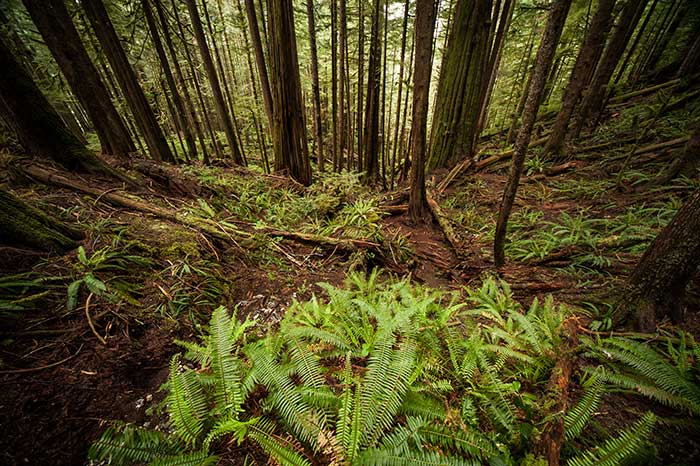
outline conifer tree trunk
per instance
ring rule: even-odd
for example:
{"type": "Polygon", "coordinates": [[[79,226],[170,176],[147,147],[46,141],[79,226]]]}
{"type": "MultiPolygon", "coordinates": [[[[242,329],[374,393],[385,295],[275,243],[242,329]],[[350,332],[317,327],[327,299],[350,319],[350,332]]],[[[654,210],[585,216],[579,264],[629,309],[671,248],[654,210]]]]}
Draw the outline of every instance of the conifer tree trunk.
{"type": "Polygon", "coordinates": [[[364,88],[364,44],[365,40],[364,33],[364,23],[365,19],[364,6],[364,0],[358,0],[358,7],[359,11],[358,20],[358,60],[357,99],[356,118],[357,156],[357,162],[355,167],[360,173],[363,169],[363,136],[362,132],[363,126],[363,110],[364,88]]]}
{"type": "Polygon", "coordinates": [[[206,40],[203,27],[201,22],[195,0],[186,0],[191,22],[199,49],[201,58],[205,68],[207,77],[210,85],[219,119],[225,134],[227,142],[232,153],[233,160],[236,164],[243,165],[244,161],[242,155],[234,130],[231,120],[228,113],[215,67],[206,40]]]}
{"type": "Polygon", "coordinates": [[[84,0],[81,4],[105,53],[135,119],[138,127],[145,140],[151,155],[155,160],[167,162],[174,162],[174,158],[161,129],[132,68],[122,47],[119,39],[110,20],[102,0],[84,0]]]}
{"type": "Polygon", "coordinates": [[[245,5],[246,15],[250,32],[250,37],[253,48],[256,61],[265,110],[267,114],[270,127],[274,126],[273,125],[272,100],[270,86],[263,47],[257,17],[253,0],[245,0],[245,5]]]}
{"type": "Polygon", "coordinates": [[[272,89],[274,124],[272,131],[275,151],[275,169],[287,172],[290,176],[303,185],[309,185],[311,181],[311,173],[303,114],[293,9],[291,0],[268,0],[268,17],[270,33],[270,60],[272,75],[272,89]]]}
{"type": "Polygon", "coordinates": [[[678,76],[682,78],[691,76],[700,71],[700,34],[698,34],[689,49],[678,71],[678,76]]]}
{"type": "Polygon", "coordinates": [[[26,247],[45,252],[61,253],[78,247],[77,241],[83,238],[83,234],[65,225],[54,218],[24,202],[4,189],[0,189],[0,244],[21,247],[26,247]]]}
{"type": "Polygon", "coordinates": [[[187,147],[187,154],[190,159],[197,160],[197,152],[194,138],[186,118],[186,112],[184,104],[176,85],[175,80],[165,53],[151,8],[147,0],[141,0],[143,10],[145,14],[146,22],[150,32],[162,70],[165,76],[166,83],[171,95],[172,103],[174,107],[174,123],[183,133],[187,147]]]}
{"type": "Polygon", "coordinates": [[[405,0],[404,5],[404,13],[402,27],[402,33],[400,59],[397,106],[393,140],[394,140],[393,150],[391,158],[390,171],[390,190],[394,188],[395,175],[394,173],[399,143],[399,134],[402,103],[403,84],[404,74],[404,66],[406,47],[407,28],[408,24],[409,6],[409,0],[405,0]]]}
{"type": "Polygon", "coordinates": [[[381,77],[382,81],[381,88],[381,108],[379,120],[380,124],[380,128],[379,133],[381,136],[380,142],[381,146],[380,154],[381,166],[381,179],[383,188],[386,189],[386,151],[387,147],[386,124],[386,80],[388,68],[387,63],[388,31],[389,27],[388,18],[388,12],[389,0],[384,0],[383,28],[384,38],[383,37],[382,68],[381,77]]]}
{"type": "MultiPolygon", "coordinates": [[[[410,131],[409,133],[409,137],[406,137],[407,116],[409,105],[409,92],[405,92],[403,113],[400,134],[400,156],[404,158],[399,175],[399,183],[407,179],[408,177],[410,166],[410,150],[406,150],[406,145],[408,145],[410,137],[410,131]]],[[[406,81],[410,82],[412,78],[413,72],[414,51],[415,39],[415,34],[411,34],[411,43],[409,57],[409,72],[406,81]]]]}
{"type": "Polygon", "coordinates": [[[598,51],[605,43],[605,37],[610,27],[615,0],[599,0],[597,10],[593,17],[585,38],[578,55],[562,100],[562,105],[558,113],[545,149],[547,153],[557,154],[561,151],[570,119],[583,92],[588,83],[588,79],[596,65],[595,59],[598,51]]]}
{"type": "Polygon", "coordinates": [[[492,0],[458,0],[449,39],[449,43],[441,69],[431,132],[428,169],[448,167],[462,157],[471,155],[478,126],[484,81],[486,78],[486,58],[489,40],[489,25],[492,0]]]}
{"type": "Polygon", "coordinates": [[[331,0],[331,89],[332,148],[333,166],[334,171],[339,171],[339,148],[338,119],[338,90],[337,86],[338,82],[337,57],[337,0],[331,0]]]}
{"type": "Polygon", "coordinates": [[[325,161],[323,147],[323,139],[321,119],[321,106],[319,80],[318,63],[316,39],[315,16],[314,5],[313,0],[307,0],[307,7],[308,27],[310,50],[312,81],[312,86],[314,110],[314,129],[318,154],[318,170],[322,173],[325,169],[325,161]]]}
{"type": "Polygon", "coordinates": [[[67,10],[63,0],[22,0],[51,53],[58,64],[72,91],[82,106],[88,113],[100,142],[103,153],[124,157],[135,150],[134,144],[122,119],[114,106],[104,85],[100,79],[99,74],[83,45],[67,10]]]}
{"type": "Polygon", "coordinates": [[[339,148],[338,161],[338,171],[342,171],[344,167],[344,157],[346,145],[346,125],[346,108],[345,104],[346,76],[347,25],[346,10],[346,0],[339,0],[339,15],[338,19],[339,23],[339,66],[338,109],[338,144],[339,148]]]}
{"type": "Polygon", "coordinates": [[[624,318],[634,312],[635,327],[642,332],[653,332],[656,327],[656,320],[668,316],[676,323],[680,322],[682,301],[688,283],[700,264],[700,191],[695,191],[681,207],[667,227],[662,230],[643,255],[630,278],[621,302],[621,310],[624,318]]]}
{"type": "Polygon", "coordinates": [[[380,0],[374,0],[374,4],[372,16],[372,25],[370,43],[370,51],[368,69],[367,94],[365,108],[364,136],[365,182],[371,184],[375,182],[379,175],[379,100],[381,71],[380,67],[381,63],[380,23],[381,5],[380,0]]]}
{"type": "MultiPolygon", "coordinates": [[[[203,158],[205,161],[209,159],[202,130],[190,92],[186,82],[173,44],[168,25],[160,0],[154,0],[155,9],[158,16],[166,46],[168,50],[170,57],[180,89],[182,89],[182,94],[184,101],[184,105],[187,109],[185,114],[190,116],[189,120],[191,121],[200,144],[201,149],[203,153],[203,158]]],[[[196,146],[190,152],[190,157],[196,160],[198,158],[196,146]]]]}
{"type": "Polygon", "coordinates": [[[594,120],[603,109],[605,97],[608,91],[608,85],[618,63],[623,54],[625,49],[644,10],[647,0],[628,0],[621,12],[617,23],[597,66],[589,87],[584,97],[571,131],[571,139],[577,138],[584,126],[588,123],[589,119],[594,120]]]}
{"type": "Polygon", "coordinates": [[[408,208],[410,217],[416,222],[422,221],[428,214],[427,198],[425,186],[425,154],[427,143],[427,123],[428,105],[432,64],[432,51],[436,11],[436,6],[434,0],[417,0],[415,25],[416,51],[413,87],[412,155],[413,161],[411,175],[411,185],[408,208]]]}
{"type": "Polygon", "coordinates": [[[685,0],[678,0],[676,4],[672,3],[669,7],[667,16],[663,19],[660,29],[656,35],[657,40],[654,41],[643,61],[641,61],[630,83],[634,84],[639,80],[642,75],[649,73],[655,70],[673,36],[685,18],[690,4],[685,0]]]}
{"type": "Polygon", "coordinates": [[[572,0],[557,0],[551,7],[540,46],[538,50],[532,75],[531,85],[529,90],[522,121],[515,144],[512,163],[499,211],[494,240],[494,260],[496,267],[501,267],[505,261],[505,255],[504,248],[508,221],[517,191],[527,151],[541,98],[543,94],[547,78],[572,0]]]}
{"type": "Polygon", "coordinates": [[[83,145],[65,125],[26,71],[15,58],[8,46],[4,37],[0,37],[0,99],[0,113],[17,136],[22,146],[31,154],[48,159],[53,160],[68,169],[96,173],[114,174],[115,172],[106,165],[83,145]]]}

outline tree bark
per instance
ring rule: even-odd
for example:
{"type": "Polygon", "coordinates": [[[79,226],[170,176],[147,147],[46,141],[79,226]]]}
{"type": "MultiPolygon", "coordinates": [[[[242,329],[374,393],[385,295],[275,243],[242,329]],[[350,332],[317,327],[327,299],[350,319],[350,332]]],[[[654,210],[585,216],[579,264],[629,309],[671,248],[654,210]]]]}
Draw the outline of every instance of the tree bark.
{"type": "Polygon", "coordinates": [[[339,153],[338,114],[338,94],[337,83],[338,79],[337,62],[337,0],[331,0],[330,8],[331,10],[331,109],[332,131],[332,149],[333,167],[334,171],[339,171],[339,153]]]}
{"type": "Polygon", "coordinates": [[[678,211],[668,226],[662,230],[643,255],[631,276],[620,305],[621,315],[624,319],[633,313],[636,329],[646,333],[655,331],[657,319],[669,316],[677,324],[682,316],[681,307],[686,286],[700,264],[700,197],[700,192],[695,191],[678,211]]]}
{"type": "Polygon", "coordinates": [[[17,136],[22,146],[30,153],[56,162],[68,169],[95,173],[116,174],[113,170],[106,165],[94,154],[87,149],[65,125],[58,114],[51,106],[27,72],[12,54],[4,38],[0,36],[0,99],[0,113],[17,136]]]}
{"type": "Polygon", "coordinates": [[[610,27],[615,0],[599,0],[597,10],[593,17],[585,38],[578,55],[562,100],[562,105],[558,113],[545,149],[546,153],[558,154],[562,149],[570,119],[583,92],[588,83],[588,79],[596,65],[596,59],[599,50],[605,42],[605,37],[610,27]]]}
{"type": "Polygon", "coordinates": [[[339,76],[338,101],[339,105],[338,112],[338,134],[339,138],[338,143],[339,148],[338,161],[338,171],[342,171],[344,167],[344,159],[345,149],[347,145],[347,131],[345,95],[347,76],[346,63],[347,33],[346,0],[339,0],[339,15],[338,19],[339,23],[339,76]]]}
{"type": "Polygon", "coordinates": [[[29,248],[45,252],[61,253],[78,247],[77,241],[83,238],[83,234],[67,226],[38,209],[31,206],[3,189],[0,189],[0,244],[5,245],[29,248]]]}
{"type": "Polygon", "coordinates": [[[700,71],[700,34],[698,34],[693,42],[678,71],[678,76],[682,78],[684,77],[688,77],[700,71]]]}
{"type": "Polygon", "coordinates": [[[106,88],[100,79],[99,74],[83,45],[67,10],[63,0],[22,0],[51,53],[58,64],[72,91],[88,114],[100,141],[103,153],[126,157],[136,149],[123,121],[112,102],[106,88]]]}
{"type": "Polygon", "coordinates": [[[244,162],[242,155],[226,106],[217,74],[209,49],[199,15],[195,0],[186,0],[186,2],[195,36],[213,96],[217,112],[235,163],[242,166],[244,162]]]}
{"type": "Polygon", "coordinates": [[[175,112],[174,119],[177,126],[183,133],[187,147],[187,154],[190,159],[197,160],[197,152],[194,138],[186,118],[186,112],[184,104],[176,85],[174,77],[167,59],[151,8],[147,0],[141,0],[142,5],[147,23],[156,51],[171,97],[175,112]]]}
{"type": "Polygon", "coordinates": [[[356,129],[357,145],[357,161],[355,167],[356,170],[361,172],[363,169],[363,112],[364,86],[364,45],[365,41],[364,32],[365,13],[364,8],[364,0],[359,0],[358,29],[358,55],[357,68],[358,72],[357,85],[356,129]]]}
{"type": "Polygon", "coordinates": [[[397,155],[397,151],[399,147],[399,134],[402,105],[403,84],[404,74],[407,30],[409,10],[409,0],[405,0],[404,5],[404,14],[402,28],[402,33],[400,59],[399,73],[398,92],[396,118],[394,132],[394,142],[391,161],[390,176],[390,189],[394,189],[395,175],[395,170],[397,155]]]}
{"type": "Polygon", "coordinates": [[[487,53],[489,40],[491,5],[492,1],[458,0],[448,46],[441,70],[432,123],[428,169],[447,167],[453,164],[461,157],[472,155],[480,112],[480,106],[486,77],[487,53]]]}
{"type": "Polygon", "coordinates": [[[529,143],[549,71],[571,4],[571,0],[557,0],[553,5],[549,13],[546,26],[536,58],[535,66],[532,72],[532,78],[523,116],[523,120],[519,130],[514,149],[513,160],[501,202],[494,240],[494,262],[497,267],[501,267],[505,261],[505,255],[504,248],[508,221],[517,191],[529,143]]]}
{"type": "Polygon", "coordinates": [[[418,222],[423,221],[429,211],[425,186],[425,157],[427,133],[427,119],[431,69],[432,69],[432,50],[436,12],[435,0],[418,0],[416,6],[415,33],[416,41],[415,45],[416,49],[413,84],[413,104],[412,139],[413,161],[411,175],[411,187],[409,197],[408,212],[413,221],[418,222]]]}
{"type": "Polygon", "coordinates": [[[174,158],[161,129],[132,68],[123,49],[106,10],[102,0],[84,0],[82,4],[85,12],[114,72],[138,127],[145,140],[152,157],[159,161],[174,162],[174,158]]]}
{"type": "Polygon", "coordinates": [[[309,161],[305,127],[302,115],[302,104],[294,19],[291,0],[268,0],[268,17],[270,33],[270,61],[273,80],[272,87],[274,125],[272,130],[275,152],[275,169],[285,171],[294,179],[305,186],[311,184],[311,170],[309,161]]]}

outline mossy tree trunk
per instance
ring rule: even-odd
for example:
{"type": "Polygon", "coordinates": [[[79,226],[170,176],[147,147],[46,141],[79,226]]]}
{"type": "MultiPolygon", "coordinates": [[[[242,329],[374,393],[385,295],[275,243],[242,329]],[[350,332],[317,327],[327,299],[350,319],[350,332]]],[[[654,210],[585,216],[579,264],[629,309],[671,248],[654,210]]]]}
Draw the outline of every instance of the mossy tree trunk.
{"type": "Polygon", "coordinates": [[[15,196],[0,188],[0,244],[16,247],[27,248],[44,252],[52,252],[61,253],[78,247],[76,241],[84,238],[81,233],[72,229],[39,210],[22,201],[15,196]]]}
{"type": "Polygon", "coordinates": [[[367,92],[366,96],[363,140],[364,144],[364,175],[366,183],[373,184],[379,178],[379,117],[381,70],[381,53],[380,28],[381,0],[375,0],[373,7],[368,69],[367,92]]]}
{"type": "Polygon", "coordinates": [[[307,5],[308,27],[311,66],[312,80],[312,86],[314,110],[313,114],[314,118],[314,132],[316,140],[318,170],[322,173],[325,169],[325,159],[323,147],[323,132],[321,118],[322,111],[321,105],[318,64],[316,38],[315,13],[313,0],[307,0],[307,5]]]}
{"type": "Polygon", "coordinates": [[[505,259],[504,248],[508,221],[514,202],[523,168],[524,162],[538,110],[555,53],[571,4],[573,0],[557,0],[551,7],[544,33],[538,50],[532,75],[531,83],[523,114],[522,123],[519,129],[515,144],[512,164],[501,202],[494,240],[494,262],[497,267],[503,266],[505,259]]]}
{"type": "Polygon", "coordinates": [[[488,49],[490,30],[491,1],[475,0],[458,0],[455,13],[447,50],[441,70],[432,125],[428,169],[447,167],[453,164],[461,157],[468,156],[472,153],[478,127],[483,92],[485,92],[484,83],[487,79],[488,49]]]}
{"type": "Polygon", "coordinates": [[[299,71],[293,10],[291,0],[268,0],[268,17],[270,33],[270,60],[272,75],[271,85],[274,122],[272,133],[275,153],[275,170],[285,171],[294,179],[304,185],[311,184],[311,172],[303,114],[299,71]]]}
{"type": "Polygon", "coordinates": [[[413,85],[413,99],[412,140],[413,162],[411,174],[411,185],[408,208],[410,217],[417,222],[422,220],[427,216],[428,208],[425,184],[425,160],[428,105],[432,64],[432,50],[436,13],[436,8],[434,0],[418,0],[416,7],[415,32],[416,48],[415,67],[413,85]]]}
{"type": "Polygon", "coordinates": [[[680,321],[682,300],[688,283],[700,264],[700,192],[695,192],[683,205],[666,228],[662,230],[643,255],[630,278],[621,302],[621,315],[626,318],[633,313],[636,329],[643,332],[653,332],[656,327],[656,320],[668,316],[675,322],[680,321]]]}
{"type": "Polygon", "coordinates": [[[0,112],[18,137],[21,145],[31,154],[55,161],[67,169],[98,173],[112,174],[116,173],[84,146],[66,126],[26,71],[14,57],[4,38],[0,36],[0,112]]]}

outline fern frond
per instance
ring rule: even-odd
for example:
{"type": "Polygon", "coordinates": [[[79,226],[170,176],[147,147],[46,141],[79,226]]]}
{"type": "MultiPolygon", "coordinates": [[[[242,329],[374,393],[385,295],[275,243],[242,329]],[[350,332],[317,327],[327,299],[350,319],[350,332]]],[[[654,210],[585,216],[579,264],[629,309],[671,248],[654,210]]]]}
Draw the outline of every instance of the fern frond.
{"type": "Polygon", "coordinates": [[[440,402],[431,397],[425,396],[418,392],[409,388],[406,392],[400,405],[399,412],[406,415],[420,417],[428,419],[437,419],[444,420],[446,416],[446,411],[444,405],[440,402]]]}
{"type": "Polygon", "coordinates": [[[439,448],[442,451],[446,451],[475,459],[486,459],[495,453],[496,449],[489,438],[475,430],[457,430],[438,425],[431,425],[420,428],[419,430],[424,442],[439,448]]]}
{"type": "Polygon", "coordinates": [[[170,420],[177,435],[187,444],[194,445],[199,441],[204,429],[204,422],[208,412],[207,399],[196,375],[192,370],[181,368],[179,356],[175,355],[171,360],[168,384],[169,392],[166,398],[170,420]]]}
{"type": "Polygon", "coordinates": [[[277,461],[282,466],[311,466],[311,463],[298,451],[291,447],[289,443],[284,441],[278,437],[271,434],[260,429],[252,428],[248,435],[253,440],[269,455],[277,461]]]}
{"type": "Polygon", "coordinates": [[[240,412],[244,399],[239,368],[240,363],[234,355],[234,333],[238,328],[236,319],[229,316],[225,307],[219,307],[213,312],[210,324],[211,365],[213,374],[217,382],[215,388],[215,397],[218,407],[234,417],[240,412]]]}
{"type": "Polygon", "coordinates": [[[436,452],[426,451],[413,451],[406,454],[394,449],[376,449],[366,450],[358,459],[357,464],[363,466],[483,466],[480,461],[469,460],[457,457],[442,455],[436,452]]]}
{"type": "Polygon", "coordinates": [[[215,455],[211,455],[206,451],[198,451],[200,452],[188,453],[158,458],[150,462],[148,466],[213,466],[218,463],[219,457],[215,455]]]}
{"type": "Polygon", "coordinates": [[[648,412],[630,428],[622,432],[618,437],[610,439],[600,446],[590,451],[587,451],[578,456],[571,459],[567,462],[567,466],[618,466],[622,464],[625,459],[636,453],[639,448],[644,444],[651,433],[655,422],[655,417],[653,413],[648,412]]]}
{"type": "Polygon", "coordinates": [[[324,383],[324,379],[322,375],[318,357],[309,350],[308,346],[303,343],[297,338],[291,338],[286,342],[292,357],[292,362],[298,374],[306,386],[314,388],[320,388],[324,383]]]}
{"type": "Polygon", "coordinates": [[[566,440],[573,440],[579,436],[598,407],[600,403],[604,390],[603,380],[596,378],[587,389],[582,397],[577,404],[566,413],[564,423],[566,440]]]}
{"type": "Polygon", "coordinates": [[[92,444],[88,452],[88,458],[99,462],[106,461],[111,465],[121,466],[136,463],[147,463],[158,457],[175,454],[183,449],[182,445],[174,442],[172,438],[161,432],[151,431],[130,426],[123,426],[119,428],[108,428],[97,441],[92,444]]]}

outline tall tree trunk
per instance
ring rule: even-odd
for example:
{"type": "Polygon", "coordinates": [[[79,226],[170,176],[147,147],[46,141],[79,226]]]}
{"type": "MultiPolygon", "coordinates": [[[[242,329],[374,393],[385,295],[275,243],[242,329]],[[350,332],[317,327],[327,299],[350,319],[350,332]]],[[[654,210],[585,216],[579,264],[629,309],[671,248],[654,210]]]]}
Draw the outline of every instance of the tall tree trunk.
{"type": "Polygon", "coordinates": [[[379,175],[379,99],[381,71],[381,62],[380,23],[381,5],[380,0],[374,0],[374,4],[372,16],[372,24],[368,70],[367,97],[366,96],[364,130],[365,182],[371,184],[375,182],[379,175]]]}
{"type": "Polygon", "coordinates": [[[505,255],[504,248],[508,221],[517,191],[529,143],[548,75],[572,0],[557,0],[551,7],[532,73],[532,78],[522,121],[515,144],[512,164],[504,191],[495,232],[494,243],[494,262],[497,267],[501,267],[505,261],[505,255]]]}
{"type": "Polygon", "coordinates": [[[129,63],[125,52],[110,20],[102,0],[84,0],[82,4],[85,12],[114,72],[138,127],[145,140],[151,155],[155,160],[167,162],[175,162],[174,158],[161,129],[144,93],[138,82],[137,76],[129,63]]]}
{"type": "Polygon", "coordinates": [[[332,135],[332,145],[333,167],[334,171],[339,171],[339,147],[338,120],[338,90],[337,85],[338,81],[337,58],[337,0],[331,0],[331,87],[331,91],[332,135]]]}
{"type": "Polygon", "coordinates": [[[347,75],[346,65],[347,33],[346,0],[339,0],[338,18],[339,26],[339,61],[340,65],[339,70],[338,105],[338,144],[339,148],[338,161],[338,171],[342,171],[344,167],[344,156],[347,143],[346,139],[347,131],[345,96],[347,75]]]}
{"type": "Polygon", "coordinates": [[[270,86],[263,47],[257,17],[253,0],[245,0],[245,5],[246,15],[250,31],[250,37],[254,52],[258,69],[258,73],[263,100],[269,123],[271,128],[273,125],[272,100],[270,86]]]}
{"type": "Polygon", "coordinates": [[[462,157],[472,155],[480,111],[480,104],[482,100],[483,83],[486,78],[486,58],[489,40],[489,24],[492,1],[458,0],[448,46],[441,70],[434,111],[430,142],[430,153],[428,161],[428,169],[448,167],[462,157]]]}
{"type": "Polygon", "coordinates": [[[408,209],[410,217],[416,222],[422,221],[427,215],[428,211],[425,183],[425,161],[428,105],[432,64],[432,50],[436,12],[436,6],[434,0],[418,0],[416,6],[415,33],[416,41],[415,45],[416,51],[413,86],[413,134],[412,141],[413,161],[411,175],[411,184],[408,209]]]}
{"type": "Polygon", "coordinates": [[[700,34],[697,34],[692,44],[682,62],[677,74],[682,78],[692,76],[700,71],[700,34]]]}
{"type": "Polygon", "coordinates": [[[604,102],[610,80],[644,10],[647,0],[628,0],[621,12],[617,23],[597,66],[589,87],[583,99],[571,132],[571,138],[575,139],[590,119],[594,120],[603,109],[604,102]]]}
{"type": "MultiPolygon", "coordinates": [[[[190,92],[186,82],[184,78],[177,54],[173,45],[169,27],[160,0],[153,0],[162,30],[164,39],[170,56],[170,60],[173,66],[183,97],[186,110],[185,115],[189,115],[189,119],[193,125],[203,153],[203,159],[208,161],[208,154],[202,130],[190,92]]],[[[196,160],[198,157],[195,145],[194,150],[190,150],[190,157],[196,160]]]]}
{"type": "Polygon", "coordinates": [[[631,59],[635,52],[654,13],[659,0],[653,0],[653,1],[648,11],[642,24],[638,29],[635,35],[635,38],[628,50],[624,59],[618,70],[612,86],[614,88],[620,81],[631,59]]]}
{"type": "Polygon", "coordinates": [[[690,4],[685,0],[679,0],[676,4],[670,4],[668,11],[668,17],[663,20],[660,29],[657,34],[657,39],[651,46],[645,60],[641,62],[632,79],[631,84],[636,84],[642,75],[650,73],[655,70],[673,36],[685,18],[690,4]]]}
{"type": "Polygon", "coordinates": [[[134,144],[122,119],[114,106],[98,73],[82,43],[63,1],[64,0],[22,0],[72,90],[82,106],[88,113],[101,144],[103,153],[124,157],[135,150],[134,144]]]}
{"type": "Polygon", "coordinates": [[[64,224],[40,210],[31,206],[3,189],[0,189],[0,244],[21,247],[28,247],[32,249],[47,252],[61,253],[78,247],[77,241],[83,238],[83,234],[64,224]]]}
{"type": "Polygon", "coordinates": [[[175,110],[174,121],[176,125],[183,133],[187,146],[187,156],[195,161],[197,157],[197,153],[195,141],[186,118],[187,113],[184,104],[177,87],[175,81],[169,62],[168,62],[153,14],[147,0],[141,0],[147,24],[151,35],[162,70],[165,76],[166,83],[171,95],[171,99],[175,110]]]}
{"type": "MultiPolygon", "coordinates": [[[[404,105],[400,134],[400,156],[404,158],[404,162],[401,167],[401,171],[399,175],[399,183],[407,179],[409,174],[410,164],[410,150],[406,150],[406,146],[410,140],[410,131],[407,139],[406,135],[407,117],[409,105],[409,99],[408,101],[409,92],[405,92],[404,105]]],[[[409,57],[409,73],[406,81],[410,83],[413,73],[413,69],[415,38],[415,34],[411,34],[411,43],[409,57]]]]}
{"type": "Polygon", "coordinates": [[[642,332],[653,332],[656,327],[656,320],[670,315],[674,322],[678,323],[682,315],[681,308],[686,286],[700,264],[700,198],[700,191],[696,191],[681,207],[667,227],[662,230],[643,255],[630,278],[620,305],[620,313],[624,319],[634,312],[635,327],[642,332]]]}
{"type": "Polygon", "coordinates": [[[381,136],[380,140],[381,148],[380,154],[381,160],[381,175],[382,187],[386,190],[386,151],[388,143],[386,133],[386,79],[388,70],[387,63],[388,33],[389,26],[388,17],[389,0],[384,0],[383,28],[384,38],[383,37],[382,68],[381,100],[380,123],[380,128],[379,133],[381,136]]]}
{"type": "Polygon", "coordinates": [[[605,37],[610,27],[615,0],[599,0],[598,7],[589,27],[583,44],[578,55],[562,100],[562,105],[558,113],[546,146],[546,153],[558,154],[562,149],[569,122],[576,106],[588,82],[588,78],[596,65],[595,59],[598,51],[605,42],[605,37]]]}
{"type": "Polygon", "coordinates": [[[358,22],[358,59],[357,100],[356,117],[357,151],[357,163],[355,167],[360,173],[363,169],[363,110],[364,88],[364,41],[365,43],[364,30],[365,15],[364,8],[364,0],[358,0],[359,7],[358,22]]]}
{"type": "Polygon", "coordinates": [[[390,189],[394,189],[396,157],[399,144],[399,135],[402,101],[404,70],[404,66],[406,47],[407,30],[409,10],[409,0],[405,0],[404,5],[404,13],[402,27],[402,33],[400,59],[399,72],[398,93],[396,117],[394,132],[394,140],[393,151],[391,160],[390,189]]]}
{"type": "Polygon", "coordinates": [[[275,169],[285,171],[299,183],[306,185],[311,184],[311,171],[303,117],[302,102],[292,1],[288,0],[268,0],[268,16],[270,32],[270,61],[273,80],[272,88],[274,124],[272,132],[275,150],[275,169]]]}
{"type": "Polygon", "coordinates": [[[308,27],[310,50],[312,81],[312,86],[314,110],[314,129],[318,154],[318,170],[322,173],[325,169],[325,161],[323,147],[323,139],[321,119],[321,106],[319,80],[317,51],[316,40],[315,16],[313,0],[307,0],[307,7],[308,27]]]}
{"type": "Polygon", "coordinates": [[[233,160],[236,164],[243,165],[244,161],[242,155],[226,106],[217,74],[207,43],[195,0],[186,0],[187,6],[202,60],[213,96],[217,112],[226,137],[227,142],[232,153],[233,160]]]}
{"type": "Polygon", "coordinates": [[[15,58],[8,46],[4,37],[0,37],[0,99],[0,113],[17,136],[22,146],[31,154],[55,161],[68,169],[97,173],[114,174],[115,172],[107,166],[91,152],[71,133],[26,71],[15,58]]]}

